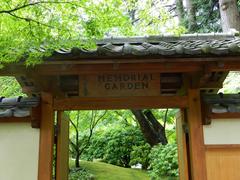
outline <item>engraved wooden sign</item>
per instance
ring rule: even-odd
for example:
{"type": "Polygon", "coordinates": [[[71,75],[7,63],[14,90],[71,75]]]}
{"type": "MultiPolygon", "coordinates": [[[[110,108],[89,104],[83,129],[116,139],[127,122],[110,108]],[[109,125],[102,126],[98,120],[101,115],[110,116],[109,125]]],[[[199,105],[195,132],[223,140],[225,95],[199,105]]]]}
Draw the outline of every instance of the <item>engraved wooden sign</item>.
{"type": "Polygon", "coordinates": [[[99,74],[83,75],[79,76],[79,95],[82,97],[108,97],[131,96],[158,96],[160,93],[160,74],[154,73],[136,73],[113,73],[99,74]]]}

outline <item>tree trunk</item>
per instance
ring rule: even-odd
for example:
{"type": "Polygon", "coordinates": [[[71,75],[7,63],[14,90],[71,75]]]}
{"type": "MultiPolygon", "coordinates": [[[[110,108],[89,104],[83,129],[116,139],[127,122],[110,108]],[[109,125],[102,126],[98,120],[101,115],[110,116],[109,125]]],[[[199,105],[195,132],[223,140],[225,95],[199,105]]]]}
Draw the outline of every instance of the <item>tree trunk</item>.
{"type": "Polygon", "coordinates": [[[235,30],[240,31],[240,16],[239,12],[237,8],[237,0],[219,0],[220,8],[221,21],[222,27],[223,32],[227,32],[231,29],[237,29],[235,30]]]}
{"type": "Polygon", "coordinates": [[[78,168],[80,167],[80,162],[79,164],[80,158],[80,153],[79,152],[75,152],[77,153],[76,156],[75,163],[75,167],[78,168]]]}
{"type": "Polygon", "coordinates": [[[140,128],[147,142],[152,146],[156,145],[160,143],[164,145],[166,145],[168,142],[165,133],[165,129],[157,120],[154,116],[151,111],[146,111],[145,115],[142,110],[132,110],[132,112],[134,115],[140,126],[140,128]]]}
{"type": "Polygon", "coordinates": [[[168,139],[167,141],[165,129],[157,120],[153,114],[149,109],[148,111],[147,111],[144,113],[148,119],[151,123],[155,131],[155,133],[157,136],[160,142],[164,145],[168,144],[168,139]]]}
{"type": "Polygon", "coordinates": [[[152,146],[153,146],[159,143],[159,139],[158,141],[157,136],[154,131],[150,125],[148,121],[144,115],[142,111],[143,110],[132,110],[132,112],[137,120],[140,126],[140,128],[147,142],[152,146]]]}
{"type": "Polygon", "coordinates": [[[177,0],[175,1],[176,3],[176,11],[180,24],[180,25],[184,25],[184,10],[183,1],[181,0],[177,0]]]}
{"type": "Polygon", "coordinates": [[[196,18],[196,8],[194,2],[193,4],[193,0],[186,0],[186,5],[188,20],[188,31],[191,32],[195,32],[197,27],[196,18]]]}

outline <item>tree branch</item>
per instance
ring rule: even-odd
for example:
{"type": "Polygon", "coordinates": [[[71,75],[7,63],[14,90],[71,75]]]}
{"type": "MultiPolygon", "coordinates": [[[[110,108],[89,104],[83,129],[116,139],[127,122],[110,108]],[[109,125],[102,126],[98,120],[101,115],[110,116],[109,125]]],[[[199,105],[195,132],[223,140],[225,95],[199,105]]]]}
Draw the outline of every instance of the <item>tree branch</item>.
{"type": "Polygon", "coordinates": [[[166,109],[164,117],[164,129],[166,129],[166,125],[167,121],[168,111],[170,109],[166,109]]]}
{"type": "Polygon", "coordinates": [[[76,6],[77,5],[73,3],[78,1],[71,1],[67,2],[61,1],[52,1],[54,2],[50,1],[39,1],[37,2],[36,2],[25,4],[21,6],[19,6],[9,10],[2,10],[1,9],[0,14],[7,13],[7,14],[23,9],[28,7],[35,6],[41,4],[71,4],[76,6]]]}
{"type": "Polygon", "coordinates": [[[95,121],[97,113],[96,112],[94,116],[93,113],[94,115],[94,111],[92,111],[92,115],[90,127],[89,131],[89,135],[87,141],[83,147],[81,149],[80,154],[82,154],[82,153],[85,149],[86,148],[87,148],[90,143],[91,138],[93,134],[93,131],[96,126],[101,119],[106,115],[107,111],[106,109],[105,112],[96,120],[95,121]]]}
{"type": "Polygon", "coordinates": [[[77,148],[76,144],[73,144],[75,143],[71,140],[70,139],[70,143],[73,147],[76,152],[78,150],[78,146],[77,148]]]}
{"type": "Polygon", "coordinates": [[[33,22],[38,24],[39,25],[45,26],[49,28],[54,28],[54,27],[47,24],[41,22],[33,19],[31,18],[29,18],[18,16],[17,15],[10,12],[8,14],[16,18],[23,20],[27,22],[33,22]]]}
{"type": "Polygon", "coordinates": [[[105,112],[96,120],[95,120],[93,128],[97,125],[100,120],[106,115],[107,111],[106,109],[105,112]]]}
{"type": "MultiPolygon", "coordinates": [[[[113,112],[120,116],[124,119],[126,125],[129,125],[127,118],[123,118],[123,115],[121,113],[120,114],[118,110],[116,110],[113,112]]],[[[134,117],[133,120],[135,121],[134,117]]],[[[132,116],[131,117],[132,119],[132,116]]]]}
{"type": "Polygon", "coordinates": [[[71,123],[75,130],[76,131],[78,131],[77,127],[69,117],[70,124],[71,123]]]}

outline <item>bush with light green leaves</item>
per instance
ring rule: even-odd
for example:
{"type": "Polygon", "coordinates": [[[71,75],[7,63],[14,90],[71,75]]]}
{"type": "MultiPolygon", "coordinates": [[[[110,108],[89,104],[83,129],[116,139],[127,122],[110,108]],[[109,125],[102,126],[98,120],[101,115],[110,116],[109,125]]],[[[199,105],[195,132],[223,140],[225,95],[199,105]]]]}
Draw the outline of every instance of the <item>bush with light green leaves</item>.
{"type": "Polygon", "coordinates": [[[115,126],[112,128],[107,129],[103,132],[99,132],[94,135],[91,141],[90,145],[82,155],[82,159],[90,160],[95,159],[101,159],[105,162],[111,164],[124,167],[129,167],[139,163],[146,162],[145,155],[147,158],[149,150],[147,146],[139,127],[130,125],[126,126],[121,125],[119,126],[115,126]]]}
{"type": "Polygon", "coordinates": [[[179,176],[178,167],[177,144],[169,144],[164,146],[162,145],[158,145],[152,148],[150,155],[150,175],[153,179],[157,179],[162,176],[166,176],[175,177],[179,176]]]}
{"type": "Polygon", "coordinates": [[[131,159],[130,161],[130,165],[134,166],[135,165],[140,164],[142,165],[142,169],[147,169],[149,165],[149,155],[151,151],[151,146],[147,143],[144,144],[139,146],[134,146],[132,150],[130,155],[131,159]]]}

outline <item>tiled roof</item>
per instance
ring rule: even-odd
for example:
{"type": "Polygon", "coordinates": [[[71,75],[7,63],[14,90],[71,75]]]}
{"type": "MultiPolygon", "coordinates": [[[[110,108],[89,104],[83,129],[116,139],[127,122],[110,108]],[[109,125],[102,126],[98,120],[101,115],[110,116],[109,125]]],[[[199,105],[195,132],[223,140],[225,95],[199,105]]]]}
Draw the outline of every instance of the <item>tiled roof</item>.
{"type": "Polygon", "coordinates": [[[206,93],[203,97],[203,101],[211,107],[211,111],[214,113],[218,113],[233,112],[240,112],[240,94],[225,94],[219,93],[221,94],[210,94],[206,95],[206,93]]]}
{"type": "Polygon", "coordinates": [[[236,55],[240,55],[240,38],[231,34],[215,33],[217,34],[212,33],[210,34],[188,34],[180,36],[158,36],[136,37],[129,37],[109,38],[101,40],[97,42],[97,48],[94,50],[83,49],[75,47],[71,49],[62,49],[55,51],[52,57],[54,58],[58,57],[62,58],[67,57],[73,57],[84,58],[88,57],[97,58],[111,57],[132,56],[173,56],[178,56],[182,57],[189,56],[209,56],[236,55]]]}
{"type": "Polygon", "coordinates": [[[23,97],[7,98],[2,97],[1,99],[0,97],[0,118],[3,117],[25,117],[30,116],[31,110],[32,107],[36,107],[39,103],[39,98],[27,98],[23,97]]]}

